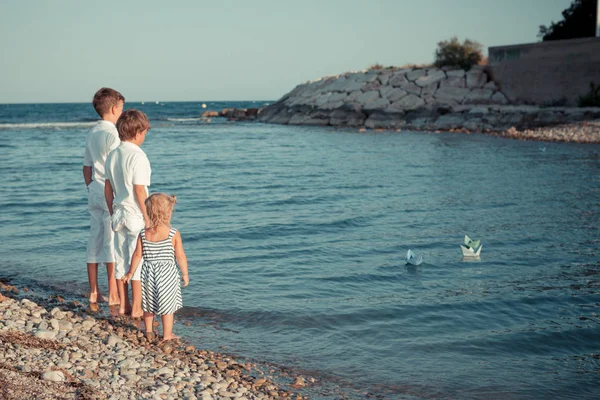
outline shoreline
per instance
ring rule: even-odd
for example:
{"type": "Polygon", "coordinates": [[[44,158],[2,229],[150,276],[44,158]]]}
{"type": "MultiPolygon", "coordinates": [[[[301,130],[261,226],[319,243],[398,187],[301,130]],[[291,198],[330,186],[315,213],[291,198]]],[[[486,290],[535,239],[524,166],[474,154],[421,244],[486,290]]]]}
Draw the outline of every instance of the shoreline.
{"type": "Polygon", "coordinates": [[[274,381],[272,371],[264,372],[253,362],[238,362],[229,355],[196,348],[184,340],[164,342],[148,342],[139,328],[144,322],[137,323],[129,318],[104,316],[77,301],[68,301],[57,295],[52,295],[47,299],[39,298],[28,287],[18,288],[0,278],[0,384],[0,397],[8,399],[34,398],[63,399],[136,399],[140,398],[159,399],[198,399],[207,400],[217,398],[260,399],[286,398],[301,400],[307,398],[296,390],[308,386],[303,376],[296,376],[289,390],[274,381]]]}

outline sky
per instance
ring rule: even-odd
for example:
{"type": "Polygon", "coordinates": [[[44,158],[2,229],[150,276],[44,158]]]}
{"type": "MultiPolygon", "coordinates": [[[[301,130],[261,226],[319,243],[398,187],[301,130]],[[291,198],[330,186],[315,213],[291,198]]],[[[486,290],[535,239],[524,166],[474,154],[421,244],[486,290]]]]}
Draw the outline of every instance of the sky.
{"type": "Polygon", "coordinates": [[[108,1],[54,0],[2,0],[0,4],[0,103],[89,102],[98,88],[105,86],[117,89],[130,101],[176,101],[275,100],[305,81],[349,71],[362,70],[373,64],[394,65],[432,62],[437,43],[455,36],[461,40],[468,38],[480,42],[486,50],[490,46],[536,42],[539,25],[561,20],[561,11],[569,6],[572,0],[229,0],[214,1],[194,0],[130,0],[108,1]]]}

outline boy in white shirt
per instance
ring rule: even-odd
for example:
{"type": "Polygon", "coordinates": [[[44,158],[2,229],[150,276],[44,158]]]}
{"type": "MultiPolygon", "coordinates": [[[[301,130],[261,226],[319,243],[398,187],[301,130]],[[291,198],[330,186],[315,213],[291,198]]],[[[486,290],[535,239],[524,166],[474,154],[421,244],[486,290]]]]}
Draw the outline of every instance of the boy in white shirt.
{"type": "Polygon", "coordinates": [[[115,150],[110,153],[106,161],[105,199],[112,218],[112,227],[115,234],[115,255],[116,261],[115,276],[120,298],[120,314],[130,313],[133,318],[143,317],[140,278],[141,268],[137,268],[131,282],[133,297],[133,307],[130,306],[127,284],[120,280],[128,270],[136,246],[139,233],[148,223],[149,219],[146,212],[145,201],[148,196],[148,188],[150,184],[151,170],[149,161],[144,151],[140,148],[150,127],[147,116],[143,112],[133,109],[123,112],[116,124],[121,143],[115,150]]]}
{"type": "Polygon", "coordinates": [[[88,207],[90,215],[90,235],[87,247],[87,266],[90,289],[89,301],[93,304],[104,300],[98,288],[98,263],[106,263],[109,291],[109,305],[115,305],[119,304],[117,285],[114,273],[114,241],[109,212],[104,198],[105,162],[108,154],[120,144],[118,133],[115,125],[123,110],[124,98],[118,91],[108,88],[100,88],[93,97],[93,106],[101,119],[88,131],[85,150],[83,174],[88,191],[88,207]]]}

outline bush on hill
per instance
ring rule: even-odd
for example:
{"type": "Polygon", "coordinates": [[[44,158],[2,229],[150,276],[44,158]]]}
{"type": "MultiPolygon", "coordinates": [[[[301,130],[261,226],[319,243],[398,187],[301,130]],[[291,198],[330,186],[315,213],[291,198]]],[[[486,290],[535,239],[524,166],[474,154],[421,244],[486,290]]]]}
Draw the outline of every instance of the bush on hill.
{"type": "Polygon", "coordinates": [[[461,68],[465,70],[469,70],[473,66],[478,64],[484,60],[484,56],[482,52],[483,47],[480,43],[466,38],[461,44],[457,37],[454,37],[449,40],[438,42],[438,47],[435,53],[435,58],[434,65],[439,68],[444,67],[448,67],[461,68]]]}

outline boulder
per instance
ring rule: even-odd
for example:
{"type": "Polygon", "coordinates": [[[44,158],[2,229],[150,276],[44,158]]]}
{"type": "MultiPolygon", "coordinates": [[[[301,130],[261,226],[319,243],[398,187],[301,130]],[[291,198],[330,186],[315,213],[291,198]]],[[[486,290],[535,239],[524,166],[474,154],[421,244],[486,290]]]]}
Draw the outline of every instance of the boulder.
{"type": "Polygon", "coordinates": [[[446,73],[447,77],[454,77],[463,78],[465,75],[465,71],[462,69],[458,69],[454,70],[450,70],[446,71],[446,73]]]}
{"type": "Polygon", "coordinates": [[[489,89],[472,89],[466,96],[463,102],[465,104],[489,104],[493,93],[493,91],[489,89]]]}
{"type": "Polygon", "coordinates": [[[421,92],[421,88],[415,84],[411,82],[406,82],[402,84],[401,83],[400,88],[401,88],[407,92],[419,96],[421,92]]]}
{"type": "Polygon", "coordinates": [[[380,110],[386,109],[389,106],[390,102],[388,99],[382,98],[377,98],[368,102],[364,105],[363,109],[367,111],[380,110]]]}
{"type": "Polygon", "coordinates": [[[408,95],[391,104],[390,106],[391,110],[396,110],[400,111],[417,109],[424,106],[425,104],[424,100],[418,96],[412,94],[408,94],[408,95]]]}
{"type": "Polygon", "coordinates": [[[407,80],[404,72],[396,71],[391,75],[389,79],[388,84],[389,85],[397,87],[402,85],[403,84],[408,82],[407,80]]]}
{"type": "Polygon", "coordinates": [[[449,86],[464,88],[466,87],[466,82],[464,76],[463,77],[453,76],[449,76],[447,79],[440,81],[440,87],[444,87],[449,86]]]}
{"type": "Polygon", "coordinates": [[[408,95],[408,92],[400,88],[393,88],[387,95],[386,97],[389,101],[391,103],[395,102],[408,95]]]}
{"type": "Polygon", "coordinates": [[[440,102],[446,104],[461,104],[469,92],[469,89],[452,86],[445,86],[439,88],[436,92],[434,97],[440,102]]]}
{"type": "Polygon", "coordinates": [[[504,94],[498,91],[499,92],[496,92],[491,96],[490,103],[495,104],[499,104],[504,105],[509,103],[508,99],[506,98],[504,94]]]}
{"type": "Polygon", "coordinates": [[[369,91],[364,93],[357,97],[355,101],[363,106],[368,103],[380,97],[379,92],[380,91],[369,91]]]}
{"type": "Polygon", "coordinates": [[[439,117],[434,123],[435,129],[445,130],[463,127],[464,123],[464,119],[461,114],[448,114],[439,117]]]}
{"type": "Polygon", "coordinates": [[[407,80],[412,81],[414,81],[423,76],[426,75],[426,70],[424,69],[417,69],[406,73],[406,76],[407,80]]]}
{"type": "Polygon", "coordinates": [[[442,80],[446,78],[445,72],[440,70],[430,70],[432,71],[425,76],[422,76],[415,80],[415,85],[422,87],[427,87],[436,84],[442,80]]]}
{"type": "Polygon", "coordinates": [[[378,81],[384,86],[388,85],[389,80],[392,75],[391,71],[387,71],[382,73],[378,75],[378,81]]]}
{"type": "Polygon", "coordinates": [[[355,110],[336,109],[331,115],[329,123],[333,126],[350,126],[354,127],[363,125],[366,117],[363,113],[354,111],[355,110]]]}
{"type": "Polygon", "coordinates": [[[397,129],[405,126],[406,122],[401,115],[397,114],[392,114],[373,113],[369,117],[364,124],[366,128],[373,129],[397,129]]]}
{"type": "Polygon", "coordinates": [[[478,70],[472,71],[474,70],[470,70],[466,75],[466,82],[467,88],[480,88],[484,86],[487,82],[487,75],[483,72],[478,70]]]}

